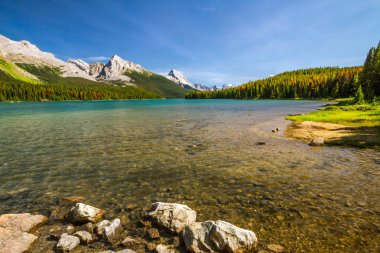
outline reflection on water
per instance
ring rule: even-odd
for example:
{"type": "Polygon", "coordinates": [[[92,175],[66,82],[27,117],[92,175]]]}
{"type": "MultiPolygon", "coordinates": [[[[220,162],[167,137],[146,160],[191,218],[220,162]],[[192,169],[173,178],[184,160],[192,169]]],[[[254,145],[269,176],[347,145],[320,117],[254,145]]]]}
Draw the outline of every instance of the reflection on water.
{"type": "Polygon", "coordinates": [[[88,203],[117,213],[123,206],[133,203],[143,207],[155,201],[183,202],[198,212],[199,220],[222,219],[256,232],[262,244],[273,243],[284,245],[289,252],[375,252],[380,250],[380,197],[380,154],[375,151],[333,147],[313,148],[301,142],[287,139],[281,132],[273,134],[270,130],[277,127],[284,129],[286,122],[281,118],[288,113],[300,113],[316,109],[322,103],[306,101],[255,101],[207,100],[197,101],[175,100],[150,100],[152,101],[90,102],[7,103],[0,104],[0,213],[28,211],[44,211],[60,197],[66,195],[81,195],[86,197],[88,203]],[[267,143],[262,146],[255,145],[259,140],[267,143]]]}

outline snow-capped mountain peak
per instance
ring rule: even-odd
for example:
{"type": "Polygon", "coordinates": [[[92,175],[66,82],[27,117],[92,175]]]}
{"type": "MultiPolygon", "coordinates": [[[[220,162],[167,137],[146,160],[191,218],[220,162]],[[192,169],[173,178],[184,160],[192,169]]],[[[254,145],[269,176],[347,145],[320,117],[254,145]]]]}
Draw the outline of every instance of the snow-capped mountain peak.
{"type": "Polygon", "coordinates": [[[167,76],[166,76],[168,79],[173,81],[178,84],[182,87],[192,89],[203,91],[210,90],[215,90],[218,88],[214,87],[210,87],[205,85],[199,84],[192,84],[186,77],[184,73],[175,69],[171,69],[173,70],[170,70],[167,76]]]}
{"type": "Polygon", "coordinates": [[[43,65],[60,68],[62,71],[62,76],[67,76],[80,77],[92,80],[96,80],[81,69],[76,66],[77,65],[67,63],[57,58],[51,53],[46,52],[42,51],[35,45],[26,40],[18,41],[14,41],[4,36],[0,35],[0,55],[6,59],[14,63],[21,63],[39,65],[43,65]]]}
{"type": "Polygon", "coordinates": [[[187,79],[185,75],[181,72],[175,69],[171,69],[166,77],[171,80],[175,82],[181,86],[185,88],[188,88],[195,89],[194,85],[189,81],[187,79]]]}
{"type": "Polygon", "coordinates": [[[67,62],[73,64],[76,66],[80,69],[88,74],[89,74],[90,70],[90,65],[82,60],[80,59],[72,59],[67,62]]]}
{"type": "Polygon", "coordinates": [[[139,72],[144,72],[145,70],[141,65],[125,60],[120,57],[116,55],[113,55],[108,62],[104,67],[100,73],[99,77],[105,79],[109,79],[113,80],[120,79],[124,79],[124,78],[123,74],[128,70],[139,72]]]}

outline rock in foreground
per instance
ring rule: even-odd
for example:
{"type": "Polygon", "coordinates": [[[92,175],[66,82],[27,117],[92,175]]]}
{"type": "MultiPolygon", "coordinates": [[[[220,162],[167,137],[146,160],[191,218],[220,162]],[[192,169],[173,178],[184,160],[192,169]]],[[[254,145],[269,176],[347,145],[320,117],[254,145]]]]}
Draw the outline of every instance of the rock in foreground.
{"type": "Polygon", "coordinates": [[[105,211],[95,207],[81,203],[77,203],[73,208],[71,211],[72,219],[74,223],[79,223],[94,222],[92,223],[99,221],[102,217],[104,215],[105,211]]]}
{"type": "Polygon", "coordinates": [[[28,213],[24,213],[20,214],[4,214],[0,216],[0,227],[2,227],[6,228],[6,227],[25,232],[29,232],[32,228],[39,224],[43,223],[47,221],[47,217],[46,217],[42,215],[32,215],[28,213]]]}
{"type": "Polygon", "coordinates": [[[32,228],[44,222],[48,219],[42,215],[32,215],[28,213],[24,213],[22,214],[4,214],[0,216],[0,253],[8,253],[10,252],[15,253],[19,253],[27,251],[29,247],[38,237],[32,234],[28,233],[32,228]]]}
{"type": "Polygon", "coordinates": [[[183,233],[183,238],[187,249],[193,253],[214,252],[229,252],[233,253],[238,252],[251,252],[257,245],[257,238],[254,232],[237,227],[225,221],[207,221],[203,222],[199,222],[186,226],[186,227],[183,233]]]}
{"type": "Polygon", "coordinates": [[[118,218],[117,218],[113,220],[108,226],[104,227],[103,234],[104,238],[109,242],[113,243],[119,240],[123,230],[120,219],[118,218]]]}
{"type": "Polygon", "coordinates": [[[174,233],[180,233],[184,229],[186,225],[190,225],[196,221],[196,212],[190,208],[186,205],[179,204],[175,203],[171,203],[155,202],[152,207],[152,211],[148,213],[148,217],[151,217],[157,224],[166,228],[174,233]]]}
{"type": "Polygon", "coordinates": [[[65,232],[64,234],[62,234],[60,239],[57,245],[57,248],[59,251],[66,252],[70,251],[77,247],[80,243],[80,239],[78,237],[66,234],[65,232]]]}

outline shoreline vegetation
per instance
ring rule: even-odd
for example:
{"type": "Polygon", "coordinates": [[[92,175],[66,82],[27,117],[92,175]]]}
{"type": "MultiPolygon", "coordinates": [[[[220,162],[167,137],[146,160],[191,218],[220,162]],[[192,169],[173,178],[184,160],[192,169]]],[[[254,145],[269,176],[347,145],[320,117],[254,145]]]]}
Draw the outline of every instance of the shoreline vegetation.
{"type": "Polygon", "coordinates": [[[353,99],[339,99],[337,104],[328,104],[316,111],[310,113],[299,115],[290,115],[285,118],[292,121],[285,131],[285,136],[292,138],[304,140],[309,142],[315,138],[322,137],[327,145],[349,146],[363,148],[372,148],[380,151],[380,104],[376,103],[368,104],[355,104],[353,99]]]}

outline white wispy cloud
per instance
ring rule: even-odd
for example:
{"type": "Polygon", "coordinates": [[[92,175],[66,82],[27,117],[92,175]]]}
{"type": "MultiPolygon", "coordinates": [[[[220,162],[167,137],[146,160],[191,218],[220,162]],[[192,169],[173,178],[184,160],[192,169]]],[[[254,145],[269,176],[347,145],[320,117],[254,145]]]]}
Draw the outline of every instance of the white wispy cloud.
{"type": "Polygon", "coordinates": [[[89,57],[83,58],[83,60],[92,61],[104,61],[109,59],[109,57],[103,56],[93,56],[89,57]]]}

